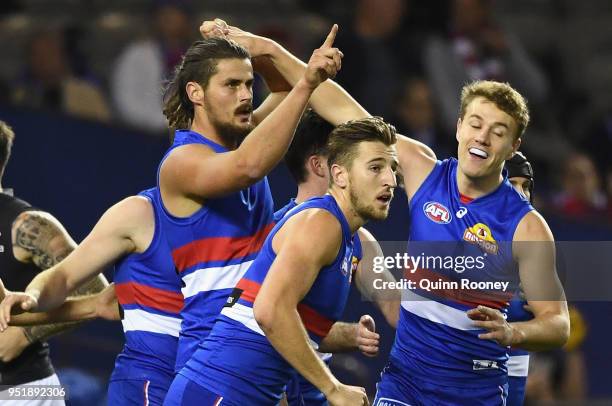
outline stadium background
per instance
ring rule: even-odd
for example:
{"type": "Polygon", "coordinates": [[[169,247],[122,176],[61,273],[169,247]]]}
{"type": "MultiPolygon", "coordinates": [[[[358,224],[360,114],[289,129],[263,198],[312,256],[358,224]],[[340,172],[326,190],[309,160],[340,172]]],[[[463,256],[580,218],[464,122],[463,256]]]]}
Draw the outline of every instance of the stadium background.
{"type": "MultiPolygon", "coordinates": [[[[604,0],[517,0],[513,1],[459,0],[454,1],[394,0],[332,1],[264,0],[186,1],[105,0],[3,1],[0,7],[0,118],[12,125],[17,135],[13,154],[2,185],[58,217],[77,241],[81,241],[105,209],[117,201],[154,184],[157,164],[168,143],[168,132],[161,127],[155,110],[131,113],[130,106],[160,99],[161,86],[140,81],[132,96],[119,91],[122,73],[129,77],[129,50],[147,43],[164,50],[156,61],[165,73],[180,49],[198,37],[197,28],[202,20],[220,17],[247,30],[274,38],[305,60],[335,21],[341,25],[337,43],[346,56],[338,79],[371,113],[383,115],[404,133],[429,142],[441,158],[455,153],[452,125],[453,104],[460,88],[446,77],[490,77],[509,81],[527,94],[534,118],[521,148],[535,165],[537,206],[548,220],[558,241],[612,241],[612,165],[607,157],[612,151],[612,2],[604,0]],[[487,38],[486,44],[473,43],[459,32],[458,25],[487,38]],[[452,50],[458,59],[452,64],[443,64],[446,50],[452,50]],[[469,49],[481,49],[479,54],[471,54],[469,49]]],[[[120,324],[101,321],[90,323],[52,340],[52,359],[73,395],[73,404],[102,404],[106,382],[123,341],[120,324]]],[[[584,317],[587,332],[580,349],[588,371],[586,391],[588,399],[612,399],[612,348],[612,304],[608,301],[581,301],[575,304],[584,317]]],[[[377,316],[383,337],[381,356],[371,360],[356,354],[337,356],[334,367],[351,382],[363,384],[371,394],[393,339],[393,331],[377,316]]],[[[405,196],[397,193],[389,220],[369,227],[380,241],[400,241],[407,237],[408,213],[405,196]]],[[[292,196],[296,189],[282,164],[269,177],[278,208],[292,196]]],[[[362,313],[380,314],[355,294],[347,307],[346,320],[357,320],[362,313]]],[[[266,94],[263,84],[256,85],[257,102],[266,94]]],[[[137,76],[144,65],[135,65],[132,70],[137,76]]]]}

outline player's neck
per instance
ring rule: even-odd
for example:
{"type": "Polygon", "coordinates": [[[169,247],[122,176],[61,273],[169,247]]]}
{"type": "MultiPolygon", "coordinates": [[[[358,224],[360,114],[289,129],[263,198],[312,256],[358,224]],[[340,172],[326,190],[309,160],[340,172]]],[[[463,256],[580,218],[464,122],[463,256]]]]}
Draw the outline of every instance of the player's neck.
{"type": "Polygon", "coordinates": [[[314,197],[318,197],[322,196],[327,192],[326,188],[322,188],[320,184],[312,182],[307,181],[302,183],[298,184],[297,194],[295,198],[295,203],[299,204],[305,201],[314,197]]]}
{"type": "Polygon", "coordinates": [[[334,198],[345,217],[348,223],[351,233],[352,234],[356,232],[359,228],[363,226],[366,222],[357,212],[354,208],[347,191],[346,190],[338,191],[334,189],[330,189],[329,192],[334,198]]]}
{"type": "Polygon", "coordinates": [[[464,196],[475,199],[488,194],[495,190],[502,182],[503,178],[501,174],[497,175],[493,174],[489,176],[480,178],[470,178],[458,170],[457,173],[457,185],[459,193],[464,196]]]}
{"type": "Polygon", "coordinates": [[[216,143],[225,147],[229,150],[233,150],[236,149],[237,145],[229,145],[226,139],[222,138],[215,127],[206,119],[196,115],[193,121],[190,130],[196,132],[204,136],[208,139],[216,143]]]}

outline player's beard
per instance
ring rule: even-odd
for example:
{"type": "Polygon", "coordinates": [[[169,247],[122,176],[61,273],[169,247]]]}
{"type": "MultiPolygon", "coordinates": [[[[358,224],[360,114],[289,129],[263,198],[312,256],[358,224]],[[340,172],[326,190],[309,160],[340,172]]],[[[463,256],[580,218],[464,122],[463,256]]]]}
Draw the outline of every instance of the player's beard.
{"type": "Polygon", "coordinates": [[[252,123],[247,126],[238,126],[231,123],[217,121],[213,119],[211,120],[212,124],[221,138],[227,143],[227,145],[239,146],[246,137],[252,130],[254,127],[252,123]]]}
{"type": "Polygon", "coordinates": [[[367,221],[370,220],[383,220],[387,217],[387,213],[382,211],[377,210],[372,204],[368,205],[362,203],[362,200],[355,192],[351,182],[349,185],[349,195],[351,204],[358,216],[367,221]]]}
{"type": "Polygon", "coordinates": [[[204,106],[210,121],[220,137],[224,142],[227,145],[235,147],[239,146],[249,133],[253,130],[254,126],[252,122],[247,125],[242,126],[233,124],[232,122],[225,122],[218,119],[218,115],[215,113],[214,109],[210,108],[212,104],[207,101],[204,106]]]}

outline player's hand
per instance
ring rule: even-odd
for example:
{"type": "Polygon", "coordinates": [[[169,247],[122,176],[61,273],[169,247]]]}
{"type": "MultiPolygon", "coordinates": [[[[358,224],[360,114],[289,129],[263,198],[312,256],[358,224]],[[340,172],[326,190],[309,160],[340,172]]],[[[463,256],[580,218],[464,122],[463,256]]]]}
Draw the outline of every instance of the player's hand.
{"type": "Polygon", "coordinates": [[[469,310],[466,315],[472,320],[475,326],[489,331],[478,335],[478,338],[485,340],[492,340],[503,346],[511,346],[513,342],[515,331],[512,327],[506,320],[503,314],[498,310],[484,306],[478,306],[477,308],[469,310]]]}
{"type": "Polygon", "coordinates": [[[343,55],[339,49],[332,47],[338,30],[338,25],[334,24],[330,32],[321,47],[314,51],[308,63],[306,71],[304,75],[304,79],[306,83],[310,88],[314,89],[320,84],[329,78],[334,78],[337,73],[341,68],[341,62],[343,55]]]}
{"type": "Polygon", "coordinates": [[[258,36],[234,26],[229,25],[222,19],[217,18],[213,20],[204,21],[200,27],[200,32],[203,38],[210,38],[219,37],[229,39],[234,41],[248,50],[252,58],[260,56],[263,54],[265,44],[268,39],[264,37],[258,36]]]}
{"type": "Polygon", "coordinates": [[[33,296],[24,292],[15,292],[5,291],[6,295],[1,304],[0,305],[0,332],[1,332],[7,329],[11,314],[17,314],[29,311],[34,311],[37,309],[38,305],[37,299],[33,296]]]}
{"type": "Polygon", "coordinates": [[[0,361],[6,363],[11,361],[18,357],[29,344],[30,344],[24,332],[22,327],[10,327],[1,333],[0,334],[0,361]]]}
{"type": "Polygon", "coordinates": [[[202,23],[199,29],[201,34],[204,39],[217,37],[221,37],[226,38],[228,31],[228,26],[226,22],[221,19],[217,18],[213,20],[207,20],[202,23]]]}
{"type": "Polygon", "coordinates": [[[120,320],[120,315],[118,301],[116,296],[114,283],[112,283],[96,296],[96,302],[95,306],[96,310],[96,316],[108,320],[115,321],[120,320]]]}
{"type": "Polygon", "coordinates": [[[375,332],[375,320],[369,315],[363,315],[360,319],[357,328],[357,345],[360,352],[366,356],[371,357],[378,356],[380,335],[375,332]]]}
{"type": "Polygon", "coordinates": [[[330,393],[325,394],[330,406],[354,406],[369,405],[369,401],[365,389],[361,387],[351,386],[339,383],[330,393]]]}

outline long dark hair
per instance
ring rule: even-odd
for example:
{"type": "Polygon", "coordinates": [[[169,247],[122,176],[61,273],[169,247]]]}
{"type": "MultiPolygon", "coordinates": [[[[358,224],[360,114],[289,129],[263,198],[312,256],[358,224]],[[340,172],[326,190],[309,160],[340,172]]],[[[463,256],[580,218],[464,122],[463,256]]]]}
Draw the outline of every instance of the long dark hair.
{"type": "Polygon", "coordinates": [[[221,38],[211,38],[194,42],[183,56],[181,61],[175,68],[173,74],[165,86],[163,100],[163,112],[171,129],[188,129],[194,116],[194,108],[186,93],[186,86],[189,81],[197,82],[205,89],[211,77],[217,72],[217,64],[220,59],[229,59],[233,58],[242,59],[250,58],[248,51],[234,41],[221,38]]]}

